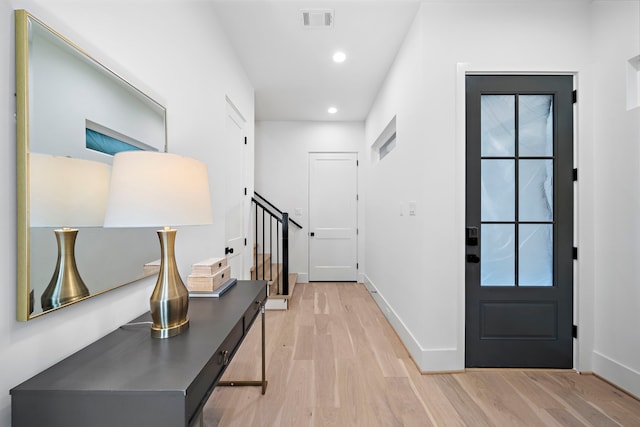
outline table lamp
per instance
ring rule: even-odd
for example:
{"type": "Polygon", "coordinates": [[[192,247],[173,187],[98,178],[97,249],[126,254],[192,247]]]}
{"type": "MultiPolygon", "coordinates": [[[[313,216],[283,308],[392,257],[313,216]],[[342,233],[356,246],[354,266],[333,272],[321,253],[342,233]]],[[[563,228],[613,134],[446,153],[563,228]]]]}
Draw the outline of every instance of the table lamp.
{"type": "Polygon", "coordinates": [[[155,338],[168,338],[179,334],[188,329],[188,291],[180,277],[176,263],[174,250],[176,231],[169,226],[211,224],[212,214],[207,169],[203,162],[173,154],[148,151],[130,151],[115,154],[113,161],[110,188],[104,227],[165,227],[157,231],[161,248],[161,262],[157,282],[150,298],[150,308],[152,319],[151,336],[155,338]]]}
{"type": "Polygon", "coordinates": [[[81,159],[35,153],[29,155],[30,163],[30,227],[61,227],[54,230],[58,248],[56,267],[50,282],[41,296],[41,304],[44,311],[78,300],[90,294],[78,271],[75,256],[75,243],[79,227],[101,227],[104,219],[110,174],[110,166],[105,163],[81,159]]]}

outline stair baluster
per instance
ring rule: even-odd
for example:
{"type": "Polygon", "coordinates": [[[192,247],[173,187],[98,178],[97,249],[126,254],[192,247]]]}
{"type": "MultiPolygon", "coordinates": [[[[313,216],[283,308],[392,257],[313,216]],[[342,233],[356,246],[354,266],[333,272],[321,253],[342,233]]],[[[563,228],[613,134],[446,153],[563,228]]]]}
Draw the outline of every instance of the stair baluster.
{"type": "Polygon", "coordinates": [[[283,212],[256,192],[252,202],[255,208],[253,212],[255,229],[254,250],[254,264],[252,278],[259,280],[268,280],[275,289],[270,289],[270,293],[285,296],[289,296],[289,221],[301,230],[301,225],[289,218],[288,213],[283,212]],[[274,271],[274,260],[273,256],[274,242],[275,244],[275,274],[274,271]],[[269,262],[268,275],[267,279],[267,270],[265,264],[269,262]],[[258,245],[262,250],[261,255],[258,249],[258,245]],[[275,224],[275,236],[274,233],[274,222],[275,224]],[[267,247],[270,254],[267,254],[267,247]]]}

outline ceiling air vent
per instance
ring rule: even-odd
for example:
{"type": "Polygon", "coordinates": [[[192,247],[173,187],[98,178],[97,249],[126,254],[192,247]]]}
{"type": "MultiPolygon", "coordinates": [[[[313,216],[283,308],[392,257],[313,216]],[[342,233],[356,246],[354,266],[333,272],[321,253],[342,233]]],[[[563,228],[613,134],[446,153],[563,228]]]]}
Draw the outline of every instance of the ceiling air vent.
{"type": "Polygon", "coordinates": [[[333,25],[333,10],[329,9],[308,9],[304,10],[301,10],[303,27],[306,28],[331,28],[333,25]]]}

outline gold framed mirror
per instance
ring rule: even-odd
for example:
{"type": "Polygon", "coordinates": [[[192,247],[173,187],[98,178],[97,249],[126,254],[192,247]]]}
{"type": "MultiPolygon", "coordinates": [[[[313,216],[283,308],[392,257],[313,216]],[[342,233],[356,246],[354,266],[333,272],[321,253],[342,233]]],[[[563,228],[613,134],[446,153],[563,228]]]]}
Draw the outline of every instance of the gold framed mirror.
{"type": "Polygon", "coordinates": [[[141,229],[104,229],[102,225],[112,155],[121,150],[145,150],[166,151],[166,108],[25,10],[15,10],[16,50],[17,220],[18,259],[17,320],[24,321],[100,294],[157,272],[154,261],[160,257],[157,242],[153,234],[141,229]]]}

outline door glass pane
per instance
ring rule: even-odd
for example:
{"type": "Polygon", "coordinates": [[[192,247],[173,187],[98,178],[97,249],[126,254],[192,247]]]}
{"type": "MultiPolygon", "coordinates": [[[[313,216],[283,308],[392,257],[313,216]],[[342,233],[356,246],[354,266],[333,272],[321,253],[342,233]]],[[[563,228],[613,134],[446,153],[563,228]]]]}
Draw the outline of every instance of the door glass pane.
{"type": "Polygon", "coordinates": [[[553,286],[553,224],[519,224],[519,286],[553,286]]]}
{"type": "Polygon", "coordinates": [[[515,226],[512,224],[481,224],[481,263],[480,267],[481,273],[481,277],[480,282],[481,286],[515,286],[515,226]]]}
{"type": "Polygon", "coordinates": [[[515,214],[515,161],[510,159],[509,160],[483,159],[481,162],[481,221],[513,221],[515,214]]]}
{"type": "Polygon", "coordinates": [[[545,222],[553,220],[553,160],[534,160],[519,160],[519,221],[528,221],[545,222]]]}
{"type": "Polygon", "coordinates": [[[519,156],[553,156],[553,95],[521,95],[519,98],[519,156]]]}
{"type": "Polygon", "coordinates": [[[515,155],[515,95],[481,95],[481,156],[488,156],[509,157],[515,155]]]}

